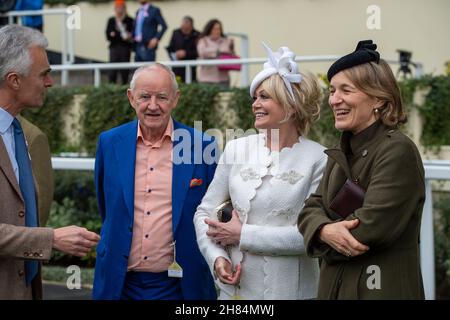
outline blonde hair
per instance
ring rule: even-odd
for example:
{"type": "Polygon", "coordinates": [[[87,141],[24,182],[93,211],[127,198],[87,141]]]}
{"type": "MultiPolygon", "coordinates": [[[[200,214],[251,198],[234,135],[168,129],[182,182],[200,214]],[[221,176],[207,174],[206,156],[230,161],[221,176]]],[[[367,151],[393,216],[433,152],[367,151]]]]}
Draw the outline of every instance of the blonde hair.
{"type": "Polygon", "coordinates": [[[320,107],[322,103],[323,96],[323,92],[315,76],[310,73],[304,74],[302,72],[302,79],[300,84],[292,83],[291,84],[295,99],[295,101],[293,100],[280,75],[275,74],[264,80],[260,85],[262,89],[266,91],[269,96],[282,106],[286,114],[285,118],[282,122],[293,120],[297,129],[298,135],[305,135],[308,133],[312,123],[318,119],[320,114],[320,107]]]}
{"type": "Polygon", "coordinates": [[[355,86],[367,95],[378,99],[384,102],[383,106],[377,110],[379,111],[381,121],[388,127],[397,127],[402,124],[407,122],[407,116],[404,110],[400,90],[390,67],[384,60],[380,59],[379,64],[372,62],[363,64],[347,69],[343,70],[344,73],[355,86]]]}

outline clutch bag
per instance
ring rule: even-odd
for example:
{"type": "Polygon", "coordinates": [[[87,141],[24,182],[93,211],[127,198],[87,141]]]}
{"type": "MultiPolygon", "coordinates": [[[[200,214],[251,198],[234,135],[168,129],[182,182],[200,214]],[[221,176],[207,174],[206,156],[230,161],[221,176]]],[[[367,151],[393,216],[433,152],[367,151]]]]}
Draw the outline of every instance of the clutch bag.
{"type": "Polygon", "coordinates": [[[217,216],[219,221],[225,223],[231,220],[232,216],[232,212],[234,208],[233,208],[231,200],[227,200],[216,208],[217,216]]]}
{"type": "Polygon", "coordinates": [[[361,186],[349,179],[347,179],[332,201],[330,205],[331,209],[345,219],[349,215],[353,213],[356,210],[362,207],[364,200],[365,190],[361,186]]]}

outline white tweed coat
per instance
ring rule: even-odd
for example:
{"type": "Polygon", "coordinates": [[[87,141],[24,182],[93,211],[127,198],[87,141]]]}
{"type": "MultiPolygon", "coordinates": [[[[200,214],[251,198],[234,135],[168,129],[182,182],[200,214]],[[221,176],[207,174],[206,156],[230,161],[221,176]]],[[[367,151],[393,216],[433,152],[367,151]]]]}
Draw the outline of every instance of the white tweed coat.
{"type": "MultiPolygon", "coordinates": [[[[308,299],[316,297],[319,271],[317,260],[306,256],[303,238],[296,225],[298,216],[307,198],[317,188],[327,161],[323,146],[303,137],[290,148],[285,148],[278,152],[271,152],[265,145],[265,135],[259,134],[233,140],[227,144],[217,167],[214,178],[194,217],[194,221],[199,247],[213,273],[214,261],[221,256],[231,261],[234,266],[241,262],[242,270],[239,293],[243,299],[308,299]],[[208,227],[204,222],[205,218],[217,219],[215,208],[230,198],[243,224],[239,246],[232,247],[229,257],[226,250],[209,239],[206,234],[208,227]]],[[[220,289],[219,299],[229,299],[235,292],[235,288],[215,280],[220,289]]]]}

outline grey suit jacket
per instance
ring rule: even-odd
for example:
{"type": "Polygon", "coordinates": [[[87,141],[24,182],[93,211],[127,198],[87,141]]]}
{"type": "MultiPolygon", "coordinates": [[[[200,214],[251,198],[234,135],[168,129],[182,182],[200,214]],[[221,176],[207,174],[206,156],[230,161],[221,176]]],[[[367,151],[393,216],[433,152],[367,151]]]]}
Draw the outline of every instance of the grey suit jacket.
{"type": "Polygon", "coordinates": [[[27,258],[42,261],[49,260],[51,255],[53,240],[53,229],[49,228],[33,228],[25,227],[25,211],[24,201],[7,152],[3,141],[0,137],[0,299],[42,299],[42,288],[40,270],[38,275],[34,280],[31,286],[27,287],[25,283],[25,269],[24,262],[27,258]]]}

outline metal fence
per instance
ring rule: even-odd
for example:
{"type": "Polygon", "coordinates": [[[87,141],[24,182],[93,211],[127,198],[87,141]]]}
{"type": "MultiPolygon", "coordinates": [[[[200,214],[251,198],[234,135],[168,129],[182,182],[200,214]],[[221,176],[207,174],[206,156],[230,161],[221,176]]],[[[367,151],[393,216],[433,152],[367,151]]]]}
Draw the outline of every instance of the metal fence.
{"type": "MultiPolygon", "coordinates": [[[[450,180],[450,161],[438,160],[424,161],[426,184],[426,198],[423,211],[421,230],[421,241],[420,245],[421,267],[426,299],[431,300],[435,300],[435,256],[433,216],[432,183],[433,180],[450,180]]],[[[54,170],[94,170],[95,158],[67,158],[53,157],[52,162],[54,170]]]]}

